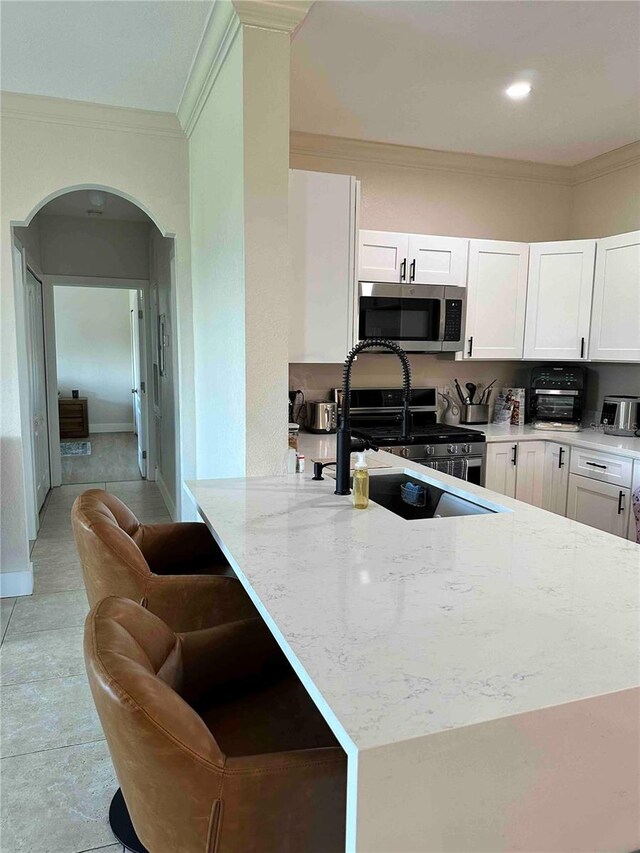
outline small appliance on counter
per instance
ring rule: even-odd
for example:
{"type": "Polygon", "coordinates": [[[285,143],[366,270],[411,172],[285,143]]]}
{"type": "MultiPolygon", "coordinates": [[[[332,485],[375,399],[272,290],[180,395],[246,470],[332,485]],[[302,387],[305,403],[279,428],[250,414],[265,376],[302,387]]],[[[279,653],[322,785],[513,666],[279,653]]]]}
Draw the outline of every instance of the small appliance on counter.
{"type": "MultiPolygon", "coordinates": [[[[437,423],[437,389],[433,387],[411,388],[410,401],[411,439],[409,443],[401,439],[401,424],[403,391],[399,388],[351,388],[350,415],[353,435],[365,438],[374,446],[401,457],[479,485],[485,485],[486,438],[483,432],[466,427],[437,423]]],[[[333,392],[339,411],[341,406],[342,389],[335,388],[333,392]]]]}
{"type": "Polygon", "coordinates": [[[306,403],[307,409],[306,428],[309,432],[316,433],[335,433],[337,428],[337,406],[335,402],[323,401],[310,401],[306,403]]]}
{"type": "Polygon", "coordinates": [[[530,418],[533,428],[543,430],[577,431],[581,430],[584,407],[586,383],[586,370],[582,367],[549,366],[532,367],[530,385],[530,418]]]}
{"type": "Polygon", "coordinates": [[[604,397],[600,422],[607,434],[623,436],[633,436],[640,437],[640,396],[618,395],[616,396],[608,396],[604,397]]]}

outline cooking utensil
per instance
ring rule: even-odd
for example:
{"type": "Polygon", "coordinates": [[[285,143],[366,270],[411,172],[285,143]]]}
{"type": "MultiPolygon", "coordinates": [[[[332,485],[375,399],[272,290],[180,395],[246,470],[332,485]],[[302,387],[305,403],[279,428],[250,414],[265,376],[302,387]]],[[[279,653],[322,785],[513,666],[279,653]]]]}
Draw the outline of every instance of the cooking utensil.
{"type": "Polygon", "coordinates": [[[468,382],[465,386],[469,392],[469,403],[472,404],[474,403],[474,397],[477,390],[477,386],[472,382],[468,382]]]}
{"type": "Polygon", "coordinates": [[[465,396],[463,393],[459,383],[457,379],[454,379],[454,381],[455,387],[461,401],[462,405],[465,405],[467,401],[465,396]]]}
{"type": "Polygon", "coordinates": [[[494,379],[490,384],[485,387],[482,393],[479,403],[480,404],[488,403],[489,397],[490,396],[492,387],[498,379],[494,379]]]}

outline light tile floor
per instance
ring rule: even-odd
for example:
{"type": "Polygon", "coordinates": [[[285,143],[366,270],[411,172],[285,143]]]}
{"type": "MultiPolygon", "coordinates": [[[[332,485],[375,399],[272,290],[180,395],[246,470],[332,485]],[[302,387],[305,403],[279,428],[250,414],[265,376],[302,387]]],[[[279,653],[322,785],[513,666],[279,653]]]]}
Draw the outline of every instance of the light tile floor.
{"type": "Polygon", "coordinates": [[[39,533],[32,550],[35,589],[33,596],[0,600],[0,770],[2,785],[0,808],[1,853],[82,853],[99,850],[103,853],[122,853],[123,847],[115,843],[107,821],[109,802],[118,785],[86,679],[82,650],[83,624],[88,608],[81,571],[70,524],[70,510],[75,497],[89,487],[106,488],[128,504],[141,521],[150,523],[171,521],[156,484],[145,481],[66,485],[52,490],[46,504],[39,533]]]}

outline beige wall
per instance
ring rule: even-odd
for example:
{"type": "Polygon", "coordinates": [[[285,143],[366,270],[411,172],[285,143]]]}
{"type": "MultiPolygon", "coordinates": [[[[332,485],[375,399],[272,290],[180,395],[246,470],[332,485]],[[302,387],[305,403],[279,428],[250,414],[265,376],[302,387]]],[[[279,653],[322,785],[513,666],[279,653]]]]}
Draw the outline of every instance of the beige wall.
{"type": "Polygon", "coordinates": [[[593,238],[613,235],[640,229],[640,162],[576,185],[572,189],[572,200],[570,226],[570,237],[575,238],[593,238]]]}
{"type": "Polygon", "coordinates": [[[44,274],[51,275],[92,276],[114,278],[149,279],[149,261],[148,242],[151,223],[121,220],[105,220],[53,215],[40,215],[34,220],[39,224],[41,263],[44,274]]]}
{"type": "Polygon", "coordinates": [[[571,205],[571,187],[531,180],[487,176],[391,165],[381,163],[310,156],[292,152],[291,168],[355,175],[361,182],[361,228],[529,242],[567,239],[569,235],[569,221],[571,205]]]}
{"type": "MultiPolygon", "coordinates": [[[[0,295],[2,406],[0,416],[0,432],[2,440],[2,481],[0,486],[2,509],[2,539],[0,568],[3,573],[30,573],[27,533],[23,452],[29,436],[23,435],[18,366],[18,343],[11,240],[11,224],[27,224],[45,202],[67,190],[93,187],[119,192],[142,207],[164,231],[176,235],[176,268],[181,366],[185,379],[181,384],[181,411],[185,424],[182,437],[186,477],[191,476],[193,413],[193,366],[188,197],[188,145],[175,116],[38,97],[2,93],[0,232],[2,248],[0,295]]],[[[8,588],[12,578],[4,581],[1,592],[8,588]]]]}

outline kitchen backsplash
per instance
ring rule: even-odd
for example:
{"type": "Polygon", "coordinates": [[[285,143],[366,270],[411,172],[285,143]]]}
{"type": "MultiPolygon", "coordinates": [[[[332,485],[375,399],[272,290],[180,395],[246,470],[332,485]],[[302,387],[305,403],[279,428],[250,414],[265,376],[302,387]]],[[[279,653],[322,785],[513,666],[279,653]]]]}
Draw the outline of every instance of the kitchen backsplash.
{"type": "MultiPolygon", "coordinates": [[[[457,378],[462,385],[469,381],[485,386],[496,378],[495,388],[515,386],[528,388],[531,367],[541,362],[499,361],[456,361],[449,355],[410,355],[413,386],[435,386],[441,391],[446,387],[452,388],[453,379],[457,378]]],[[[588,371],[585,422],[598,419],[603,397],[614,394],[640,395],[640,364],[586,363],[588,371]]],[[[303,390],[306,400],[329,400],[331,389],[342,385],[342,364],[289,364],[289,388],[303,390]]],[[[352,387],[400,387],[401,373],[399,361],[395,356],[383,354],[364,354],[359,356],[352,373],[352,387]]]]}

